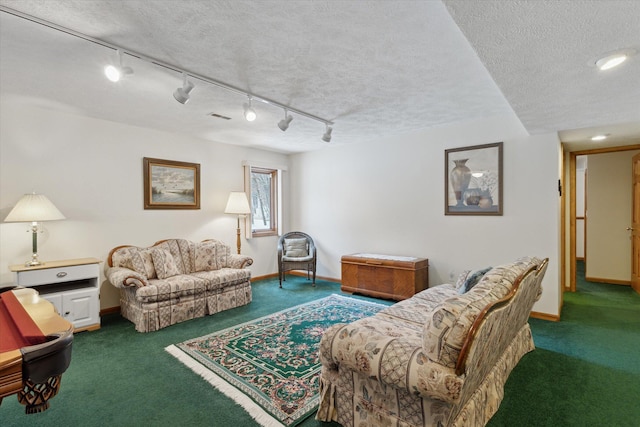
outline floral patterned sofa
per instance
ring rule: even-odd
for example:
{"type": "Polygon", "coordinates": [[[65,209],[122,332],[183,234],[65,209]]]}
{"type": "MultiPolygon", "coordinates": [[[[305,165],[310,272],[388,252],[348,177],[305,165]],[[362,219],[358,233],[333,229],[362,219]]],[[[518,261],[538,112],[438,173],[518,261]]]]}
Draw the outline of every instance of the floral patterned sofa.
{"type": "Polygon", "coordinates": [[[250,282],[251,272],[247,269],[254,261],[249,257],[230,253],[230,247],[217,240],[208,240],[198,243],[183,239],[171,239],[158,242],[148,248],[141,248],[127,245],[114,248],[109,253],[105,274],[109,282],[120,289],[121,314],[134,323],[138,332],[151,332],[187,320],[212,314],[250,303],[252,299],[250,282]]]}
{"type": "Polygon", "coordinates": [[[325,332],[320,343],[320,356],[322,367],[320,382],[321,399],[316,418],[322,421],[336,421],[344,426],[484,426],[497,410],[502,400],[507,377],[523,355],[535,348],[527,321],[534,302],[541,296],[541,283],[549,261],[528,257],[488,270],[470,290],[463,292],[468,271],[463,274],[456,285],[446,284],[427,289],[372,316],[347,324],[334,325],[325,332]]]}

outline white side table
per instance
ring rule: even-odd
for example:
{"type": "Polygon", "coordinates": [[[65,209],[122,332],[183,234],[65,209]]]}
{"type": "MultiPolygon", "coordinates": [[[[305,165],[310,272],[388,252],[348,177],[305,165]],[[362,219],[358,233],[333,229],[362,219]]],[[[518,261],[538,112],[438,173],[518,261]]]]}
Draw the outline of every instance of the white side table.
{"type": "Polygon", "coordinates": [[[99,265],[101,261],[95,258],[78,259],[54,261],[48,261],[39,266],[29,267],[22,265],[10,265],[10,270],[15,273],[15,281],[17,285],[35,289],[44,298],[51,302],[62,317],[73,324],[75,332],[100,329],[99,302],[99,265]]]}

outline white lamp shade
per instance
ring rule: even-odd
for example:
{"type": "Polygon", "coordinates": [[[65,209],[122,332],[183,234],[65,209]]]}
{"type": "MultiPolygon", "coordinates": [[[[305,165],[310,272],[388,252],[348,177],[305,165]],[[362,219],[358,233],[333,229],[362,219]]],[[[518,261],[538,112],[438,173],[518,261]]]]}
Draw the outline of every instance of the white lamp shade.
{"type": "Polygon", "coordinates": [[[243,192],[231,192],[224,212],[227,214],[232,214],[245,215],[251,213],[250,208],[246,194],[243,192]]]}
{"type": "Polygon", "coordinates": [[[16,204],[4,221],[7,222],[35,222],[57,220],[65,219],[65,217],[46,196],[34,193],[32,194],[25,194],[16,204]]]}

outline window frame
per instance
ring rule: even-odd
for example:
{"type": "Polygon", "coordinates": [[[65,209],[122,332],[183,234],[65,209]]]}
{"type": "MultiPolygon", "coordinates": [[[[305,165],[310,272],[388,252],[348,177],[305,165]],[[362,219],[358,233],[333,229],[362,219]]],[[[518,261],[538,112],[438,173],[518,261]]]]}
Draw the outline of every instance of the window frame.
{"type": "Polygon", "coordinates": [[[251,237],[257,237],[276,236],[278,235],[279,213],[278,209],[279,183],[279,170],[274,168],[264,167],[250,166],[248,173],[248,183],[250,199],[251,213],[249,220],[249,225],[251,232],[251,237]],[[271,176],[270,195],[270,219],[271,227],[267,229],[253,230],[253,210],[254,206],[253,201],[253,193],[252,176],[254,172],[257,173],[266,174],[271,176]]]}

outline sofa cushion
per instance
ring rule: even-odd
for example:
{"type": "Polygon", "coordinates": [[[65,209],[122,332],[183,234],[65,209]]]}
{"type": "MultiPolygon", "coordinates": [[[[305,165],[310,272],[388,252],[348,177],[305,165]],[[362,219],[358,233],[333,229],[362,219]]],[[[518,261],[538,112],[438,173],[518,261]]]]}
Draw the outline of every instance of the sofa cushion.
{"type": "Polygon", "coordinates": [[[306,257],[309,255],[307,247],[307,239],[303,238],[298,238],[296,239],[284,239],[284,256],[293,258],[306,257]]]}
{"type": "Polygon", "coordinates": [[[131,261],[132,269],[137,272],[143,275],[149,279],[153,279],[157,277],[152,258],[151,253],[152,248],[147,248],[145,249],[139,249],[131,251],[131,261]]]}
{"type": "Polygon", "coordinates": [[[531,259],[521,259],[513,263],[493,268],[468,292],[448,298],[437,306],[427,317],[423,331],[423,350],[429,359],[435,361],[451,368],[455,367],[461,349],[470,328],[480,312],[490,303],[498,300],[507,295],[513,287],[514,282],[531,264],[531,259]]]}
{"type": "Polygon", "coordinates": [[[153,261],[154,266],[158,279],[165,279],[169,277],[175,276],[179,274],[179,271],[173,256],[170,251],[164,248],[158,248],[156,247],[151,249],[151,254],[153,261]]]}
{"type": "Polygon", "coordinates": [[[168,250],[173,257],[178,273],[176,274],[187,274],[193,271],[191,267],[192,262],[191,245],[190,241],[183,239],[167,239],[161,243],[153,246],[156,248],[163,248],[168,250]]]}
{"type": "Polygon", "coordinates": [[[457,294],[457,292],[453,285],[448,284],[444,284],[429,288],[418,293],[412,297],[396,303],[391,306],[380,311],[376,316],[383,317],[391,317],[406,322],[405,326],[422,331],[425,322],[428,314],[438,305],[444,300],[457,294]]]}
{"type": "Polygon", "coordinates": [[[462,294],[467,292],[473,288],[492,267],[488,267],[486,268],[477,270],[470,272],[458,290],[459,293],[462,294]]]}
{"type": "Polygon", "coordinates": [[[459,291],[460,289],[464,284],[467,278],[471,272],[471,270],[464,270],[458,277],[454,286],[459,291]]]}
{"type": "Polygon", "coordinates": [[[191,275],[199,278],[205,281],[207,291],[220,289],[223,285],[226,287],[246,282],[251,279],[251,271],[247,269],[241,269],[223,268],[219,270],[205,271],[192,273],[191,275]]]}
{"type": "Polygon", "coordinates": [[[142,287],[136,289],[136,299],[143,303],[151,303],[169,300],[192,295],[198,296],[205,294],[205,280],[191,275],[177,275],[163,279],[157,279],[149,280],[149,285],[142,287]]]}
{"type": "Polygon", "coordinates": [[[197,272],[218,270],[227,266],[229,252],[228,247],[220,242],[213,240],[194,244],[194,271],[197,272]]]}

